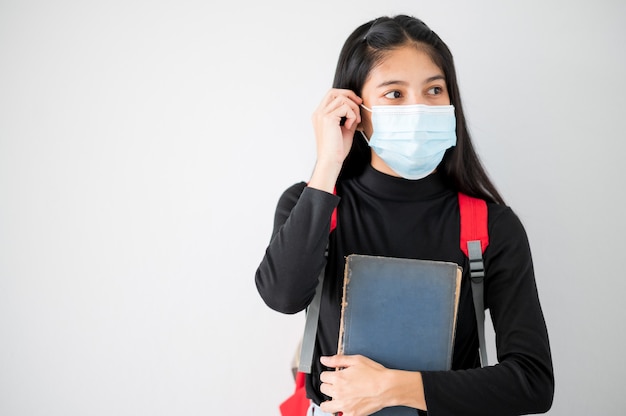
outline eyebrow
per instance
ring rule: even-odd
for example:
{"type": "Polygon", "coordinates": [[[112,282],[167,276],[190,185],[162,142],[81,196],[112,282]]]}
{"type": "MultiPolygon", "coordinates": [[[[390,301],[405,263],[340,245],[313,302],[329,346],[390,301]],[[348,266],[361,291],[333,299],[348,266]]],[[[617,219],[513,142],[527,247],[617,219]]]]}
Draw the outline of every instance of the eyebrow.
{"type": "MultiPolygon", "coordinates": [[[[391,85],[404,85],[402,86],[408,85],[408,82],[400,80],[389,80],[381,83],[375,88],[379,88],[384,87],[391,85]]],[[[445,80],[445,76],[439,74],[434,76],[433,76],[426,79],[424,83],[425,84],[438,80],[445,80]]]]}
{"type": "Polygon", "coordinates": [[[388,80],[390,81],[385,81],[381,83],[376,87],[378,88],[385,87],[391,85],[407,85],[409,84],[405,81],[397,80],[388,80]]]}
{"type": "Polygon", "coordinates": [[[445,82],[445,76],[440,74],[433,76],[429,78],[425,81],[425,83],[429,83],[438,80],[444,80],[445,82]]]}

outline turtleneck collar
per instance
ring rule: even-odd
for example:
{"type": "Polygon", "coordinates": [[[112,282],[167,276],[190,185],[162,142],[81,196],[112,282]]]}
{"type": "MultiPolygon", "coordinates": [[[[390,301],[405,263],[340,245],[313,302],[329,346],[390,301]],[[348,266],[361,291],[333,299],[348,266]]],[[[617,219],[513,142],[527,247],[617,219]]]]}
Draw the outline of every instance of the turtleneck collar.
{"type": "Polygon", "coordinates": [[[393,176],[383,173],[368,165],[360,176],[355,179],[356,183],[365,191],[377,197],[397,201],[405,201],[428,200],[449,192],[454,192],[446,183],[444,175],[439,172],[435,172],[422,179],[416,180],[411,180],[400,177],[393,176]]]}

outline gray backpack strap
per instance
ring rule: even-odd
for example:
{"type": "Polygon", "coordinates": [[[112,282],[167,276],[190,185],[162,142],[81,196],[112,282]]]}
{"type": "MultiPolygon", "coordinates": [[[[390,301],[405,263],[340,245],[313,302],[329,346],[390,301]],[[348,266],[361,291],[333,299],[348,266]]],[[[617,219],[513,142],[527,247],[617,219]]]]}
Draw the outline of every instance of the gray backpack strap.
{"type": "Polygon", "coordinates": [[[318,283],[314,297],[306,311],[306,316],[305,327],[301,345],[300,356],[298,367],[299,372],[310,374],[311,372],[315,342],[319,318],[320,307],[325,271],[325,266],[322,270],[318,279],[318,283]]]}
{"type": "Polygon", "coordinates": [[[485,319],[484,296],[484,284],[483,284],[485,273],[484,265],[482,257],[481,240],[467,241],[472,292],[478,332],[481,366],[484,367],[488,365],[487,351],[486,348],[484,323],[485,319]]]}

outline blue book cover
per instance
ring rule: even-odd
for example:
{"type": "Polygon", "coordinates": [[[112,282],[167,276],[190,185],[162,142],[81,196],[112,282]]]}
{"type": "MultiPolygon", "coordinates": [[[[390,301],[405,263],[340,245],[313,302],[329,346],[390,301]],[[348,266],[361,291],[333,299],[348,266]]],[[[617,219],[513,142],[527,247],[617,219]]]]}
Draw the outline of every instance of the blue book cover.
{"type": "MultiPolygon", "coordinates": [[[[360,255],[349,255],[346,260],[338,353],[350,355],[361,354],[389,368],[414,371],[426,371],[449,370],[451,365],[461,278],[461,269],[456,263],[435,261],[360,255]]],[[[384,409],[374,414],[378,416],[417,415],[417,410],[399,406],[384,409]]]]}

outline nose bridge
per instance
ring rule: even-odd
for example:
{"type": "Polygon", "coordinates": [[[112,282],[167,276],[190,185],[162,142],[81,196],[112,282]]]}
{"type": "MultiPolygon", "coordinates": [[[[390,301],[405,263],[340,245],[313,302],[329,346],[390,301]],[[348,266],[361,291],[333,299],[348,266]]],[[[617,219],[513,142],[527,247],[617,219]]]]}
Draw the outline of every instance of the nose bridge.
{"type": "Polygon", "coordinates": [[[427,104],[426,98],[423,95],[420,88],[417,86],[413,87],[412,87],[407,90],[407,100],[406,104],[427,104]]]}

